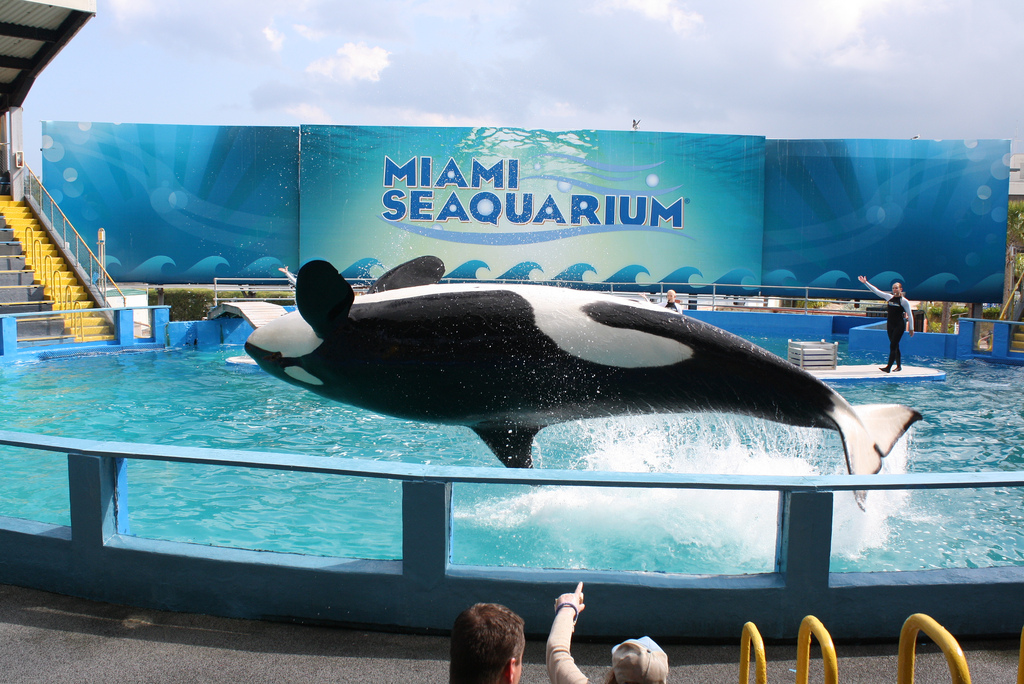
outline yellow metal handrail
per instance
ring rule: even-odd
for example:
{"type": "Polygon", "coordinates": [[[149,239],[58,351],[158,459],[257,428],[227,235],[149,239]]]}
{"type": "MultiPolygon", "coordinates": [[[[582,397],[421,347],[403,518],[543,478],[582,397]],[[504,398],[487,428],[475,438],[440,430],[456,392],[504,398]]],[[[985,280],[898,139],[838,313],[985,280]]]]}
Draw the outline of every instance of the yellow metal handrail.
{"type": "Polygon", "coordinates": [[[824,680],[826,684],[837,684],[838,678],[838,667],[836,654],[832,638],[824,626],[816,617],[809,615],[802,620],[798,634],[797,672],[796,679],[796,684],[807,684],[809,676],[811,635],[817,638],[821,649],[824,672],[824,680]]]}
{"type": "MultiPolygon", "coordinates": [[[[1014,301],[1014,294],[1020,289],[1024,280],[1024,271],[1018,279],[1018,280],[1010,291],[1010,295],[1008,296],[1007,301],[1000,312],[999,320],[1007,320],[1007,316],[1010,308],[1014,301]]],[[[1024,296],[1023,292],[1021,296],[1024,296]]]]}
{"type": "MultiPolygon", "coordinates": [[[[66,229],[70,228],[77,242],[75,246],[81,245],[87,253],[90,261],[103,277],[104,282],[109,282],[123,299],[125,295],[106,270],[104,266],[96,256],[86,242],[80,235],[31,169],[26,166],[23,171],[26,171],[25,180],[27,193],[35,199],[36,190],[39,196],[36,200],[41,211],[45,211],[43,198],[49,199],[50,213],[50,226],[56,231],[53,213],[54,209],[59,215],[65,229],[64,233],[65,243],[68,243],[66,229]]],[[[106,288],[102,287],[102,296],[106,304],[106,288]]]]}
{"type": "Polygon", "coordinates": [[[754,622],[747,622],[743,627],[741,638],[741,646],[739,680],[739,684],[749,684],[749,672],[751,647],[753,647],[755,658],[755,684],[767,684],[767,670],[765,650],[762,638],[754,622]]]}
{"type": "Polygon", "coordinates": [[[73,288],[70,283],[66,286],[65,293],[66,304],[63,307],[72,311],[70,316],[71,322],[71,333],[75,338],[76,341],[84,341],[84,315],[80,309],[80,302],[73,300],[73,288]]]}
{"type": "Polygon", "coordinates": [[[918,612],[907,618],[901,630],[899,643],[897,684],[914,684],[914,674],[916,642],[919,631],[923,631],[942,649],[948,664],[953,684],[970,684],[970,676],[965,656],[957,641],[949,632],[930,616],[918,612]]]}

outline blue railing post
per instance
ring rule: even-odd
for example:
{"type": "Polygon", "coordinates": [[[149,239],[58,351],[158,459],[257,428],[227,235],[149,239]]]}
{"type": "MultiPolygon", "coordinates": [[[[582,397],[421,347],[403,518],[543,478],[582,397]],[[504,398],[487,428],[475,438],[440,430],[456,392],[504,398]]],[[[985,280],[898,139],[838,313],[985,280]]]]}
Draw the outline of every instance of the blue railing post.
{"type": "Polygon", "coordinates": [[[1004,322],[995,322],[993,325],[993,333],[991,346],[993,358],[1006,359],[1008,355],[1010,347],[1010,342],[1012,338],[1011,325],[1004,322]]]}
{"type": "Polygon", "coordinates": [[[17,319],[10,317],[4,317],[0,319],[0,356],[9,356],[14,355],[17,351],[17,319]]]}
{"type": "Polygon", "coordinates": [[[118,345],[125,346],[134,345],[134,313],[132,309],[115,309],[116,336],[118,345]]]}
{"type": "Polygon", "coordinates": [[[809,590],[822,591],[827,589],[830,565],[833,518],[833,492],[783,492],[781,498],[776,571],[784,575],[787,589],[803,592],[809,590]]]}
{"type": "Polygon", "coordinates": [[[451,502],[452,486],[450,482],[426,481],[422,482],[404,481],[403,486],[403,575],[424,588],[436,586],[444,577],[450,558],[451,532],[451,502]]]}
{"type": "Polygon", "coordinates": [[[151,329],[153,333],[155,343],[168,345],[167,334],[167,329],[169,322],[169,305],[152,309],[151,329]]]}
{"type": "Polygon", "coordinates": [[[97,552],[109,538],[118,532],[116,503],[117,497],[118,464],[114,458],[69,453],[68,458],[70,513],[72,532],[72,543],[77,552],[89,554],[97,552]]]}

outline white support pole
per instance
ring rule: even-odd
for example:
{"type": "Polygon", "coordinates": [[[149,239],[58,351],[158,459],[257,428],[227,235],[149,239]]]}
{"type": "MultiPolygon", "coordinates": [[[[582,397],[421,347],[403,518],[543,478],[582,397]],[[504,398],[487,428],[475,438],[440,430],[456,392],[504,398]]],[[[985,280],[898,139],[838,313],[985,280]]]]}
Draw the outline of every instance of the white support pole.
{"type": "Polygon", "coordinates": [[[24,194],[24,175],[23,126],[23,108],[13,106],[10,110],[10,157],[11,193],[14,201],[22,201],[24,194]]]}

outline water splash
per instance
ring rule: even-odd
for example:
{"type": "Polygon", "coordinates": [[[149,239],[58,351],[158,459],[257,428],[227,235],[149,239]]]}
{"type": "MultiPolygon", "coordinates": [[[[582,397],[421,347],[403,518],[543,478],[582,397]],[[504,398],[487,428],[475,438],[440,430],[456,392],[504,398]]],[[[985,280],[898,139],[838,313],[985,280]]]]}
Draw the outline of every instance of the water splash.
{"type": "MultiPolygon", "coordinates": [[[[719,574],[770,572],[774,569],[779,495],[773,492],[567,487],[508,487],[496,495],[494,489],[467,486],[456,488],[455,557],[458,563],[719,574]]],[[[550,427],[539,435],[536,462],[542,468],[629,472],[811,476],[846,472],[838,435],[829,431],[794,427],[729,415],[706,414],[698,415],[649,415],[583,421],[550,427]]],[[[851,493],[836,493],[833,556],[852,561],[870,549],[884,547],[889,536],[888,520],[903,507],[904,492],[871,492],[866,513],[858,508],[851,493]]],[[[905,472],[907,445],[902,440],[886,464],[887,472],[905,472]]]]}

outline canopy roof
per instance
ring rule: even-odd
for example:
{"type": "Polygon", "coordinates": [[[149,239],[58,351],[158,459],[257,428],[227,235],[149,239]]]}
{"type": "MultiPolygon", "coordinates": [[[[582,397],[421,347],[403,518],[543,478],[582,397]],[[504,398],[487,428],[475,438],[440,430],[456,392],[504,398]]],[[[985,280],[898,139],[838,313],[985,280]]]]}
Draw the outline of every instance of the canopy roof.
{"type": "Polygon", "coordinates": [[[55,0],[45,3],[32,0],[0,0],[0,112],[22,106],[36,78],[71,39],[96,13],[96,0],[55,0]]]}

